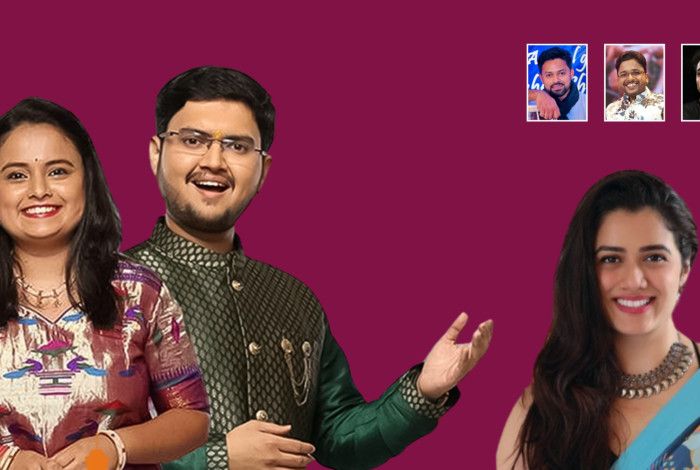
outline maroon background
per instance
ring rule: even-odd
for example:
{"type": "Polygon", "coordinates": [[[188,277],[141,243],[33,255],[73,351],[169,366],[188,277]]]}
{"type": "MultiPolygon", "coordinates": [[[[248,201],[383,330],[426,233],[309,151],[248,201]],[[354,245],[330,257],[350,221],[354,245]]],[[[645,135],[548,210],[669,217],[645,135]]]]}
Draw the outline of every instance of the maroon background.
{"type": "MultiPolygon", "coordinates": [[[[696,17],[635,3],[636,13],[619,11],[602,17],[603,5],[569,3],[513,6],[491,2],[458,7],[439,1],[423,5],[369,3],[340,6],[326,2],[269,2],[260,7],[231,2],[124,2],[105,7],[103,2],[76,1],[3,7],[0,112],[30,94],[53,100],[75,111],[93,137],[124,222],[124,249],[146,238],[163,205],[147,162],[147,141],[154,132],[154,99],[158,90],[170,77],[195,65],[214,64],[239,68],[259,80],[271,93],[278,111],[273,167],[265,187],[237,226],[249,255],[271,263],[301,278],[318,294],[350,362],[358,388],[373,399],[409,366],[420,361],[461,309],[471,313],[474,324],[489,317],[495,319],[495,337],[489,354],[462,384],[463,399],[432,434],[416,443],[383,468],[493,468],[496,444],[509,409],[529,379],[534,359],[549,328],[553,274],[566,227],[579,199],[592,183],[613,170],[638,167],[663,177],[684,197],[695,214],[700,214],[695,123],[680,123],[680,43],[698,43],[696,17]],[[589,123],[526,124],[523,111],[525,43],[589,43],[589,123]],[[666,123],[603,123],[603,43],[666,43],[666,123]]],[[[697,340],[700,336],[698,276],[692,275],[675,318],[680,329],[697,340]]]]}

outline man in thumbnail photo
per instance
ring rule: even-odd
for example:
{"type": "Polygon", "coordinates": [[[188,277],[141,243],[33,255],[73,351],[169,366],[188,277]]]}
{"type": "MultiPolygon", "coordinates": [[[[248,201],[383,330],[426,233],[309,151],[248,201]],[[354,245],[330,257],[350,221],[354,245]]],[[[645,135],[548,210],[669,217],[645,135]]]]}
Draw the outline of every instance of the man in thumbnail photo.
{"type": "Polygon", "coordinates": [[[664,121],[664,95],[652,92],[648,87],[650,79],[647,70],[647,60],[641,52],[634,50],[628,50],[621,53],[615,60],[615,66],[618,90],[621,94],[620,98],[608,105],[606,109],[606,121],[664,121]]]}
{"type": "Polygon", "coordinates": [[[557,46],[540,51],[537,57],[537,63],[544,90],[528,89],[528,101],[536,104],[539,119],[566,120],[580,120],[585,121],[587,117],[587,102],[585,92],[579,92],[574,80],[575,74],[573,66],[571,53],[565,49],[557,46]]]}

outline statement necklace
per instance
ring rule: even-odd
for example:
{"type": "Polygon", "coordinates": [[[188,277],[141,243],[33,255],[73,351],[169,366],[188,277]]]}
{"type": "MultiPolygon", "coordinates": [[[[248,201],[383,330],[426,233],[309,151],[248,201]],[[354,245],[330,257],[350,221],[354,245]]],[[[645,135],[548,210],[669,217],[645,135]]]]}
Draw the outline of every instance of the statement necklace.
{"type": "Polygon", "coordinates": [[[30,304],[32,307],[42,308],[52,301],[54,307],[61,307],[63,303],[61,297],[66,288],[65,282],[55,288],[42,290],[35,288],[22,277],[18,276],[16,279],[21,291],[23,300],[30,304]]]}
{"type": "Polygon", "coordinates": [[[633,375],[623,374],[621,378],[622,385],[619,394],[620,397],[630,399],[648,397],[659,393],[665,390],[679,380],[688,371],[693,359],[693,355],[690,348],[680,342],[680,336],[678,341],[673,343],[669,351],[660,365],[651,371],[643,374],[633,375]]]}

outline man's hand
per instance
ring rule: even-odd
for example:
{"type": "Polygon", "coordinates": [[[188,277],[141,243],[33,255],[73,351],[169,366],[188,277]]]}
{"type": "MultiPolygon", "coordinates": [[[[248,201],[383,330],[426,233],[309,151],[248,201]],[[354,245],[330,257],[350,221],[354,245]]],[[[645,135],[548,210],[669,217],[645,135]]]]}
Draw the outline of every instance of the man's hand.
{"type": "Polygon", "coordinates": [[[43,455],[33,451],[22,450],[17,453],[8,470],[21,470],[25,469],[48,470],[62,470],[62,467],[57,463],[48,459],[43,455]]]}
{"type": "Polygon", "coordinates": [[[116,447],[107,436],[99,434],[98,435],[80,439],[69,446],[63,449],[52,457],[49,461],[57,466],[53,467],[45,467],[52,470],[54,469],[73,470],[84,470],[88,468],[87,465],[88,456],[92,459],[104,460],[107,466],[102,468],[115,469],[117,465],[118,456],[116,447]],[[89,455],[94,451],[94,455],[89,455]]]}
{"type": "Polygon", "coordinates": [[[314,458],[310,456],[315,450],[314,445],[287,437],[291,429],[291,425],[281,425],[255,420],[251,420],[233,429],[226,436],[229,470],[263,469],[267,468],[282,469],[304,469],[314,458]]]}
{"type": "Polygon", "coordinates": [[[421,372],[417,380],[417,386],[420,393],[429,400],[436,400],[456,385],[477,363],[487,350],[492,336],[493,328],[493,321],[489,320],[480,324],[473,334],[471,342],[459,344],[457,340],[459,334],[465,326],[468,320],[467,313],[461,313],[445,333],[434,346],[426,358],[421,372]]]}
{"type": "Polygon", "coordinates": [[[544,119],[548,120],[553,119],[555,120],[559,118],[561,114],[558,106],[554,98],[545,91],[540,90],[536,94],[536,103],[539,115],[544,119]]]}

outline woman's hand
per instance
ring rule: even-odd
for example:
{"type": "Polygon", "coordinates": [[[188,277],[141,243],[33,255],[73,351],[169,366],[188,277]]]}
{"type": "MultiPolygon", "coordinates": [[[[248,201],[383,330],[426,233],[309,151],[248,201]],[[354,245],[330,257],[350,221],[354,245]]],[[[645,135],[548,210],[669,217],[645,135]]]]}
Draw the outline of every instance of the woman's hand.
{"type": "Polygon", "coordinates": [[[81,439],[57,453],[49,460],[57,466],[50,469],[74,470],[84,470],[88,468],[87,463],[89,458],[93,464],[89,468],[107,468],[111,470],[116,468],[118,457],[117,450],[111,440],[105,435],[98,434],[98,435],[81,439]]]}
{"type": "Polygon", "coordinates": [[[61,470],[62,468],[60,464],[49,459],[43,455],[33,451],[21,450],[15,456],[8,470],[22,470],[26,469],[49,470],[61,470]]]}

